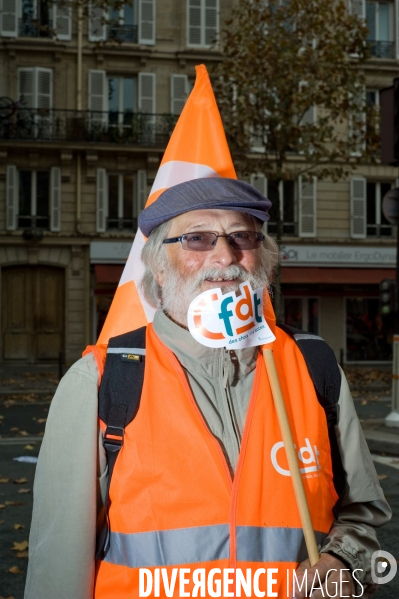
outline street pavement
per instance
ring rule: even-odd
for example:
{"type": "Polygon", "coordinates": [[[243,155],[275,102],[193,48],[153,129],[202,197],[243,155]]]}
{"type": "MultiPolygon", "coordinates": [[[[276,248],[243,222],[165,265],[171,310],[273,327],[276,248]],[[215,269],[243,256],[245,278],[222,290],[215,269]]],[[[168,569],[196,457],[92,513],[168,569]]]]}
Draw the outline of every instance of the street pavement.
{"type": "MultiPolygon", "coordinates": [[[[58,381],[58,368],[54,366],[0,366],[0,599],[22,599],[27,567],[27,551],[33,498],[32,493],[35,463],[14,460],[16,458],[34,458],[38,456],[50,402],[58,381]]],[[[381,485],[393,511],[393,517],[390,523],[381,529],[378,534],[382,549],[389,552],[399,561],[399,429],[387,429],[384,425],[384,419],[390,412],[391,400],[388,387],[382,385],[364,388],[358,386],[353,392],[356,409],[372,454],[381,485]]],[[[397,599],[399,595],[399,571],[394,580],[377,588],[376,599],[397,599]]]]}

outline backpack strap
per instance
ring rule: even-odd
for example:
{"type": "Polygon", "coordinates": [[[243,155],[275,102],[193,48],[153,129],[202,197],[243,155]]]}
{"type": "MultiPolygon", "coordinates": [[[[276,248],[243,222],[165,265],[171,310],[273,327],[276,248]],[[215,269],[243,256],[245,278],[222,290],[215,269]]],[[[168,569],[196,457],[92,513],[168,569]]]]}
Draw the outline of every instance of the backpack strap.
{"type": "Polygon", "coordinates": [[[335,430],[338,421],[337,408],[341,385],[341,373],[334,352],[321,337],[278,322],[277,326],[294,340],[303,356],[316,391],[318,401],[325,411],[327,423],[331,452],[334,486],[339,497],[334,509],[335,516],[347,485],[346,473],[343,466],[335,430]]]}
{"type": "Polygon", "coordinates": [[[124,433],[127,426],[135,417],[139,408],[144,378],[145,358],[146,327],[142,327],[137,330],[120,335],[109,340],[104,370],[99,392],[99,417],[106,426],[103,440],[108,466],[108,480],[104,505],[104,515],[105,525],[98,537],[96,551],[96,559],[102,559],[107,551],[109,543],[109,521],[108,517],[110,484],[114,467],[118,456],[124,442],[124,433]]]}

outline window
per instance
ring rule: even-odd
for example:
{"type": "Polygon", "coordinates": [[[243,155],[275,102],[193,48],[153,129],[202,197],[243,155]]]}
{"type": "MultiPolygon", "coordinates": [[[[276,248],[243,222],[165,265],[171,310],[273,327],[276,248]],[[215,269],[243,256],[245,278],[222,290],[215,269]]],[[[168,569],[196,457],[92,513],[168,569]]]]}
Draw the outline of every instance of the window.
{"type": "Polygon", "coordinates": [[[19,195],[18,199],[19,203],[18,228],[49,228],[49,189],[50,175],[48,171],[19,171],[19,195]]]}
{"type": "Polygon", "coordinates": [[[137,111],[137,79],[132,77],[120,77],[108,76],[108,109],[109,125],[132,125],[132,114],[137,111]]]}
{"type": "Polygon", "coordinates": [[[53,231],[60,231],[61,193],[61,172],[59,167],[53,167],[50,171],[32,170],[19,170],[14,166],[8,165],[6,175],[6,184],[7,192],[6,196],[7,216],[6,221],[8,230],[32,228],[49,229],[53,231]]]}
{"type": "Polygon", "coordinates": [[[369,31],[368,36],[368,42],[370,46],[372,56],[379,58],[395,58],[395,52],[393,30],[393,3],[389,2],[366,2],[366,20],[369,31]]]}
{"type": "Polygon", "coordinates": [[[217,35],[219,31],[219,5],[218,0],[188,0],[187,4],[188,18],[188,32],[187,37],[189,46],[210,46],[217,41],[217,35]]]}
{"type": "Polygon", "coordinates": [[[69,4],[68,0],[0,0],[0,28],[2,37],[26,37],[47,38],[54,37],[63,41],[67,41],[71,40],[72,27],[72,8],[69,4]]]}
{"type": "Polygon", "coordinates": [[[137,228],[137,219],[144,206],[147,199],[147,188],[146,171],[140,170],[132,174],[114,174],[101,168],[97,170],[97,231],[102,232],[109,230],[125,230],[127,229],[135,231],[137,228]]]}
{"type": "Polygon", "coordinates": [[[107,123],[107,117],[111,124],[122,124],[131,119],[131,114],[137,111],[153,116],[156,112],[155,101],[155,90],[156,82],[154,73],[139,73],[137,77],[123,77],[116,75],[111,75],[101,70],[91,70],[89,74],[88,97],[88,105],[93,120],[107,123]]]}
{"type": "Polygon", "coordinates": [[[295,182],[292,180],[280,181],[278,186],[274,180],[268,180],[268,198],[272,203],[272,209],[269,211],[270,219],[267,224],[268,233],[276,234],[277,230],[278,207],[280,207],[280,218],[282,222],[282,236],[295,236],[298,234],[297,227],[295,194],[295,182]]]}
{"type": "Polygon", "coordinates": [[[124,4],[119,11],[111,8],[109,11],[109,17],[108,38],[120,42],[124,42],[137,43],[138,39],[137,34],[137,2],[131,0],[131,4],[124,4]]]}
{"type": "Polygon", "coordinates": [[[392,227],[386,219],[382,211],[382,201],[384,196],[392,187],[391,183],[367,182],[367,237],[392,237],[392,227]]]}
{"type": "Polygon", "coordinates": [[[354,297],[346,299],[346,361],[387,361],[392,359],[393,315],[381,316],[379,309],[379,298],[368,298],[354,297]]]}
{"type": "Polygon", "coordinates": [[[290,326],[318,335],[319,331],[319,302],[318,298],[310,297],[284,297],[284,323],[290,326]]]}
{"type": "Polygon", "coordinates": [[[155,0],[130,0],[130,2],[122,5],[120,10],[111,10],[107,12],[100,6],[90,2],[89,5],[88,33],[90,42],[95,42],[104,41],[107,39],[113,39],[118,41],[151,45],[155,45],[155,13],[156,7],[155,0]]]}
{"type": "Polygon", "coordinates": [[[316,204],[317,182],[316,177],[312,177],[309,182],[305,180],[300,176],[296,181],[290,180],[277,182],[275,181],[269,181],[261,174],[252,174],[250,180],[252,185],[271,200],[272,206],[270,213],[270,219],[267,224],[267,231],[273,234],[277,234],[278,211],[277,206],[280,210],[280,216],[282,223],[282,236],[316,237],[316,204]]]}

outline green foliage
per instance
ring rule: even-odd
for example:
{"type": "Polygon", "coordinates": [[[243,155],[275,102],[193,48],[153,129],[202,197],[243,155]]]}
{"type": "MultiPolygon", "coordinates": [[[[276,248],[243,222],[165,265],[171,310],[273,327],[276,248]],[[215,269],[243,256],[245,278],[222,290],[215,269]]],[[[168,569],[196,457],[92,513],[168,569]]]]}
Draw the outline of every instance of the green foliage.
{"type": "Polygon", "coordinates": [[[364,89],[365,79],[361,66],[369,56],[367,41],[367,27],[359,18],[348,14],[346,3],[342,0],[240,0],[223,30],[221,38],[223,59],[213,72],[215,92],[235,162],[241,173],[261,172],[271,180],[293,179],[299,175],[338,179],[344,177],[360,162],[371,161],[376,150],[375,124],[377,116],[373,110],[366,110],[364,89]],[[316,106],[316,119],[308,118],[316,106]]]}

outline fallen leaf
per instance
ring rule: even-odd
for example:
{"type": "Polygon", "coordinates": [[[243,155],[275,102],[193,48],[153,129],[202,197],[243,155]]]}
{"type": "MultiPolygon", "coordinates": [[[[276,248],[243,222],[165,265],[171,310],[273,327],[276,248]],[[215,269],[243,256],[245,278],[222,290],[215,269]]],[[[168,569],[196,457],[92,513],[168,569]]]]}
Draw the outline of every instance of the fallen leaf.
{"type": "Polygon", "coordinates": [[[24,494],[32,492],[31,491],[31,490],[27,488],[20,488],[17,492],[20,494],[24,494]]]}
{"type": "Polygon", "coordinates": [[[39,418],[38,420],[37,418],[37,423],[45,423],[47,420],[47,418],[39,418]]]}
{"type": "Polygon", "coordinates": [[[380,474],[382,475],[378,475],[378,479],[380,480],[384,480],[384,479],[388,478],[388,475],[384,474],[380,474]]]}
{"type": "Polygon", "coordinates": [[[363,400],[359,403],[361,403],[361,405],[367,405],[368,401],[367,403],[367,400],[363,400]]]}
{"type": "Polygon", "coordinates": [[[14,528],[15,530],[19,530],[25,528],[24,525],[17,523],[15,525],[14,523],[14,528]]]}
{"type": "Polygon", "coordinates": [[[0,509],[3,509],[7,506],[5,504],[0,504],[0,509]]]}
{"type": "Polygon", "coordinates": [[[24,446],[24,449],[31,450],[35,449],[34,448],[34,446],[32,445],[28,445],[24,446]]]}
{"type": "Polygon", "coordinates": [[[27,431],[23,430],[18,432],[20,433],[19,434],[22,436],[29,436],[29,433],[27,431]]]}
{"type": "Polygon", "coordinates": [[[8,572],[9,572],[13,574],[17,574],[22,573],[22,569],[21,571],[17,566],[14,566],[10,568],[9,567],[8,572]]]}
{"type": "Polygon", "coordinates": [[[7,483],[11,480],[8,478],[0,477],[0,483],[7,483]]]}
{"type": "Polygon", "coordinates": [[[3,419],[4,417],[4,415],[0,415],[0,419],[3,419]]]}
{"type": "Polygon", "coordinates": [[[0,525],[4,523],[6,521],[4,520],[0,520],[0,525]]]}
{"type": "Polygon", "coordinates": [[[24,502],[10,501],[6,501],[4,502],[6,506],[17,506],[24,505],[24,502]]]}
{"type": "Polygon", "coordinates": [[[23,477],[19,479],[16,479],[12,482],[15,484],[22,484],[28,482],[28,479],[24,477],[23,477]]]}
{"type": "Polygon", "coordinates": [[[13,427],[9,430],[14,431],[19,431],[19,427],[13,427]]]}
{"type": "Polygon", "coordinates": [[[21,558],[28,558],[29,556],[29,555],[28,551],[22,551],[24,552],[20,552],[16,554],[16,557],[21,558]]]}
{"type": "Polygon", "coordinates": [[[15,599],[14,596],[12,596],[4,597],[0,596],[0,599],[15,599]]]}
{"type": "Polygon", "coordinates": [[[28,541],[26,540],[25,540],[21,542],[13,542],[13,547],[10,549],[13,551],[23,551],[27,549],[29,545],[28,541]]]}

